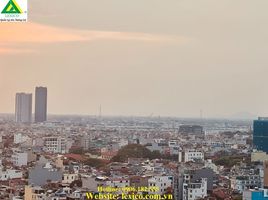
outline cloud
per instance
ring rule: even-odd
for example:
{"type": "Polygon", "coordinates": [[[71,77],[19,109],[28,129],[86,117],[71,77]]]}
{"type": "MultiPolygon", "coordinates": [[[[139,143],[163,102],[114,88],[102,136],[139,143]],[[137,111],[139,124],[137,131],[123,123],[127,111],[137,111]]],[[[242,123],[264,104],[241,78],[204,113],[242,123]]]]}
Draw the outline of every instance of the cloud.
{"type": "Polygon", "coordinates": [[[30,23],[21,23],[17,24],[13,23],[6,23],[0,24],[0,54],[10,53],[29,52],[29,50],[23,50],[25,49],[18,50],[11,46],[23,44],[47,43],[84,41],[105,40],[117,40],[149,42],[166,43],[184,43],[189,41],[189,38],[183,37],[164,35],[150,34],[146,33],[132,32],[119,32],[107,31],[85,30],[78,30],[63,28],[54,27],[35,23],[28,22],[30,23]],[[8,46],[8,48],[4,47],[8,46]]]}

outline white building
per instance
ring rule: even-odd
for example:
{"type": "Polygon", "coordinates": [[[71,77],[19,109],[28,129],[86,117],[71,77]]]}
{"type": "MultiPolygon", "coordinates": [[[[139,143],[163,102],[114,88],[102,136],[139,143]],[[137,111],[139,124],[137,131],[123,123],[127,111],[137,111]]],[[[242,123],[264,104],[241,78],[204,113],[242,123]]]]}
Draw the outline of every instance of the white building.
{"type": "Polygon", "coordinates": [[[14,196],[13,195],[12,200],[23,200],[23,197],[18,196],[14,196]]]}
{"type": "MultiPolygon", "coordinates": [[[[167,143],[158,143],[154,141],[154,142],[151,143],[146,145],[147,146],[145,147],[151,151],[159,151],[161,153],[166,153],[170,151],[170,149],[167,143]]],[[[159,140],[158,140],[156,141],[161,141],[159,140]]]]}
{"type": "Polygon", "coordinates": [[[38,138],[34,138],[32,142],[33,147],[34,146],[38,146],[39,147],[44,146],[44,139],[42,138],[36,137],[38,138]]]}
{"type": "Polygon", "coordinates": [[[118,144],[119,144],[119,148],[121,148],[127,145],[128,145],[128,140],[126,139],[121,139],[118,144]]]}
{"type": "Polygon", "coordinates": [[[159,190],[156,192],[148,192],[151,194],[162,194],[166,192],[168,188],[172,188],[173,184],[173,177],[171,176],[154,176],[148,179],[148,187],[157,187],[159,190]]]}
{"type": "Polygon", "coordinates": [[[60,153],[65,154],[63,153],[68,153],[68,151],[66,147],[66,139],[62,137],[58,136],[60,137],[55,137],[51,136],[53,137],[45,137],[44,140],[44,150],[48,152],[56,153],[60,153]]]}
{"type": "Polygon", "coordinates": [[[114,179],[110,179],[106,181],[106,186],[114,188],[122,188],[129,187],[130,185],[130,181],[128,179],[118,178],[112,178],[114,179]]]}
{"type": "Polygon", "coordinates": [[[179,140],[170,140],[168,143],[169,147],[180,147],[180,144],[179,146],[180,142],[179,140]]]}
{"type": "Polygon", "coordinates": [[[170,155],[178,155],[181,150],[181,148],[179,144],[179,140],[170,140],[168,143],[169,149],[170,153],[169,151],[170,155]]]}
{"type": "Polygon", "coordinates": [[[63,174],[62,183],[65,184],[69,184],[76,180],[78,180],[78,174],[63,174]]]}
{"type": "Polygon", "coordinates": [[[178,161],[181,162],[194,162],[198,160],[203,161],[204,161],[204,153],[202,151],[194,150],[188,150],[184,151],[180,151],[179,154],[178,161]]]}
{"type": "Polygon", "coordinates": [[[205,178],[203,178],[198,181],[186,183],[183,184],[183,200],[195,200],[199,198],[203,198],[207,196],[207,179],[205,178]]]}
{"type": "Polygon", "coordinates": [[[15,134],[14,135],[14,144],[20,144],[25,142],[29,139],[30,139],[28,136],[20,134],[22,133],[17,133],[15,134]]]}
{"type": "Polygon", "coordinates": [[[0,170],[0,181],[4,181],[12,179],[22,178],[23,176],[22,172],[17,170],[9,169],[8,169],[4,171],[1,168],[0,170]]]}
{"type": "Polygon", "coordinates": [[[243,176],[237,176],[233,178],[231,178],[231,188],[241,193],[245,190],[252,188],[261,188],[261,184],[262,186],[260,175],[247,175],[243,176]]]}
{"type": "Polygon", "coordinates": [[[12,155],[12,159],[13,165],[21,167],[19,166],[27,166],[28,160],[28,153],[22,152],[16,152],[12,155]]]}
{"type": "Polygon", "coordinates": [[[213,170],[216,174],[219,174],[219,167],[213,163],[211,159],[207,159],[209,160],[205,160],[205,168],[209,168],[213,170]]]}

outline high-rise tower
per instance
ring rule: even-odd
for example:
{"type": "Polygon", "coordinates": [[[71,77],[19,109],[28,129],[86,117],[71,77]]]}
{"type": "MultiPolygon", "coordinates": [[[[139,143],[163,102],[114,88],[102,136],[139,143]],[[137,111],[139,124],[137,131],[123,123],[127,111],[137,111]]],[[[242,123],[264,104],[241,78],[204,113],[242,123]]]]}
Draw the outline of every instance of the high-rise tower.
{"type": "Polygon", "coordinates": [[[263,151],[267,153],[268,153],[268,118],[259,117],[258,120],[254,120],[253,125],[253,143],[255,149],[263,151]]]}
{"type": "Polygon", "coordinates": [[[47,120],[47,88],[45,87],[36,87],[35,90],[35,122],[43,122],[47,120]]]}
{"type": "Polygon", "coordinates": [[[16,95],[15,106],[15,121],[19,123],[30,123],[32,118],[32,94],[21,93],[17,93],[16,95]]]}

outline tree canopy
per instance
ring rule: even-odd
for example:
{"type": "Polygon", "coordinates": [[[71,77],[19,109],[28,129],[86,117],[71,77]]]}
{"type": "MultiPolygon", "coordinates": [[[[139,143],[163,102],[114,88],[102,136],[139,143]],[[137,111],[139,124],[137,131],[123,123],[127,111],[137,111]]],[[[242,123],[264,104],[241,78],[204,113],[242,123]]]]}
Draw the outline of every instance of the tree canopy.
{"type": "Polygon", "coordinates": [[[130,144],[125,146],[118,151],[117,155],[112,158],[112,161],[115,162],[126,162],[128,158],[146,158],[150,159],[161,158],[161,155],[159,151],[154,151],[152,152],[144,146],[139,144],[130,144]]]}

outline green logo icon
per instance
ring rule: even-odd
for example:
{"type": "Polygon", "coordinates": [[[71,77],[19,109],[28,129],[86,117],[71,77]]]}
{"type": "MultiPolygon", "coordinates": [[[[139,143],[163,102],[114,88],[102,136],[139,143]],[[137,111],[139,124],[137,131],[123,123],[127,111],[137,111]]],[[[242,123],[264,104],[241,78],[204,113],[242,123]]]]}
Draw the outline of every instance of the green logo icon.
{"type": "Polygon", "coordinates": [[[1,13],[4,14],[21,14],[22,12],[21,8],[19,6],[16,1],[17,0],[9,0],[9,1],[1,13]]]}

